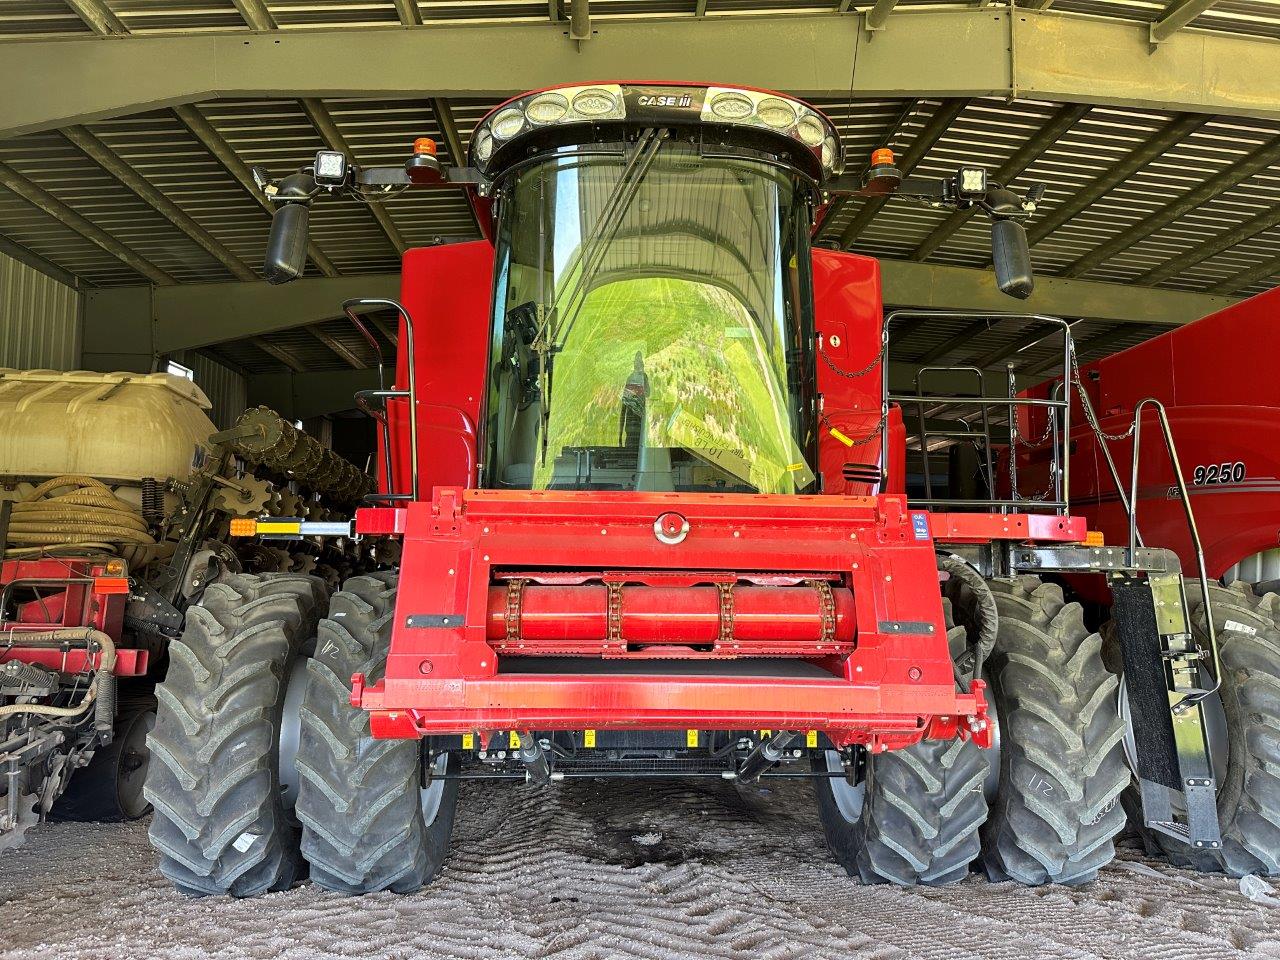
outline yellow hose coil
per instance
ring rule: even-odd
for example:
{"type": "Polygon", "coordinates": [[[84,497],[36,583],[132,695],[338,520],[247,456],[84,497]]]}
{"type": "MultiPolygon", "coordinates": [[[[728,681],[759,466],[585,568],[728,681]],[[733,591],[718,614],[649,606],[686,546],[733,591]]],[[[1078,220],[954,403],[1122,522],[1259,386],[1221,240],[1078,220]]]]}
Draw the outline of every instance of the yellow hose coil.
{"type": "Polygon", "coordinates": [[[155,543],[141,515],[140,508],[116,497],[106,485],[95,479],[83,476],[60,476],[41,483],[23,500],[14,504],[8,529],[6,556],[23,556],[55,551],[64,552],[87,548],[110,549],[133,545],[151,545],[155,543]]]}

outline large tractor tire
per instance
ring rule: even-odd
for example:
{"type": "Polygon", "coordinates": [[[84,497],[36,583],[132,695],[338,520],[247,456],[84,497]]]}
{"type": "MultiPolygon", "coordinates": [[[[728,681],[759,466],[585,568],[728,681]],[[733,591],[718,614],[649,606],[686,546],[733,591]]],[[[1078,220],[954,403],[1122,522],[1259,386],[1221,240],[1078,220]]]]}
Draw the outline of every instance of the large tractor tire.
{"type": "Polygon", "coordinates": [[[1052,883],[1075,885],[1091,881],[1114,856],[1114,838],[1124,827],[1125,815],[1119,798],[1131,780],[1123,752],[1124,727],[1117,708],[1118,679],[1103,665],[1101,635],[1087,631],[1079,603],[1065,603],[1061,587],[1030,576],[990,582],[1000,616],[996,645],[988,665],[992,698],[1000,723],[1000,775],[990,815],[982,831],[984,865],[990,880],[1013,880],[1029,885],[1052,883]]]}
{"type": "MultiPolygon", "coordinates": [[[[1206,702],[1206,712],[1215,711],[1223,733],[1211,759],[1218,788],[1217,807],[1223,845],[1217,852],[1197,849],[1167,835],[1144,831],[1145,839],[1161,850],[1175,865],[1203,871],[1224,872],[1238,878],[1251,873],[1271,877],[1280,876],[1280,594],[1239,582],[1225,588],[1211,583],[1210,596],[1223,673],[1220,694],[1206,702]]],[[[1206,637],[1207,625],[1199,581],[1188,579],[1185,586],[1192,629],[1200,637],[1206,637]]]]}
{"type": "Polygon", "coordinates": [[[350,677],[360,671],[376,683],[384,673],[394,617],[396,582],[394,574],[351,577],[331,600],[328,618],[320,622],[316,656],[308,665],[309,676],[302,707],[298,768],[300,783],[297,813],[302,826],[302,852],[310,864],[312,881],[328,889],[355,895],[387,890],[399,893],[415,892],[438,873],[447,853],[457,801],[456,758],[441,754],[430,772],[434,777],[424,786],[421,743],[417,740],[375,740],[370,736],[368,712],[350,706],[350,677]]]}
{"type": "Polygon", "coordinates": [[[282,741],[290,720],[284,704],[296,661],[305,654],[327,591],[314,577],[235,574],[207,587],[199,606],[188,608],[183,636],[170,645],[170,665],[164,682],[157,687],[157,717],[148,741],[151,756],[143,795],[155,808],[149,836],[159,855],[160,871],[188,895],[227,894],[241,898],[288,888],[303,875],[296,824],[285,802],[290,763],[281,761],[282,741]]]}
{"type": "MultiPolygon", "coordinates": [[[[983,751],[969,740],[921,741],[911,747],[867,756],[865,778],[856,785],[837,775],[815,779],[820,821],[832,855],[848,874],[868,883],[941,886],[961,881],[980,852],[979,830],[989,813],[983,787],[989,768],[983,751]]],[[[950,602],[944,600],[953,659],[966,648],[964,627],[951,626],[950,602]]],[[[839,753],[829,751],[819,772],[838,773],[841,769],[839,753]]]]}

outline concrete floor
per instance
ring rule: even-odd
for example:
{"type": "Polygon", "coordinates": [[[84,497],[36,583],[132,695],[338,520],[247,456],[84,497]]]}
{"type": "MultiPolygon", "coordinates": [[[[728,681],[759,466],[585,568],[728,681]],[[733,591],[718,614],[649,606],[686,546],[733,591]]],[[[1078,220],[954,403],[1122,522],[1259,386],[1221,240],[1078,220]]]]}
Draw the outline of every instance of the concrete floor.
{"type": "Polygon", "coordinates": [[[770,801],[749,809],[722,783],[571,782],[541,794],[523,787],[465,784],[452,855],[442,879],[419,895],[346,899],[307,885],[255,900],[187,899],[171,891],[155,870],[143,823],[119,825],[49,824],[32,831],[25,846],[0,861],[0,957],[23,958],[297,958],[359,957],[540,958],[850,958],[954,960],[977,957],[1022,960],[1140,957],[1149,960],[1250,956],[1280,958],[1280,906],[1251,902],[1232,879],[1186,873],[1146,860],[1129,844],[1097,883],[1085,889],[1026,889],[973,877],[954,888],[910,890],[856,885],[828,859],[806,785],[784,782],[770,801]]]}

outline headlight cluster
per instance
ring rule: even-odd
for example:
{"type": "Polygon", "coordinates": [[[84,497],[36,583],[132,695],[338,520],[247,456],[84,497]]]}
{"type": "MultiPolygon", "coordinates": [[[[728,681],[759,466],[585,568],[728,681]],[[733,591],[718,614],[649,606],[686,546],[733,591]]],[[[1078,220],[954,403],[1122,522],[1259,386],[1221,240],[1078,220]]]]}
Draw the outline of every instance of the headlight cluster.
{"type": "Polygon", "coordinates": [[[706,92],[701,118],[705,122],[762,127],[791,136],[819,155],[824,171],[829,174],[835,171],[841,158],[835,131],[825,118],[802,102],[767,92],[733,88],[709,87],[706,92]]]}
{"type": "Polygon", "coordinates": [[[517,99],[486,118],[475,134],[472,149],[475,159],[483,167],[499,147],[521,134],[540,127],[562,123],[625,119],[625,111],[621,86],[613,84],[597,84],[577,87],[563,87],[517,99]]]}
{"type": "Polygon", "coordinates": [[[661,126],[669,109],[672,124],[696,122],[767,129],[799,142],[819,159],[825,175],[837,172],[842,160],[834,126],[823,116],[798,100],[762,91],[717,87],[656,87],[645,85],[592,84],[557,88],[521,97],[506,103],[485,118],[475,132],[471,148],[474,161],[483,171],[495,153],[512,140],[539,129],[561,124],[628,120],[628,103],[639,113],[634,120],[661,126]]]}

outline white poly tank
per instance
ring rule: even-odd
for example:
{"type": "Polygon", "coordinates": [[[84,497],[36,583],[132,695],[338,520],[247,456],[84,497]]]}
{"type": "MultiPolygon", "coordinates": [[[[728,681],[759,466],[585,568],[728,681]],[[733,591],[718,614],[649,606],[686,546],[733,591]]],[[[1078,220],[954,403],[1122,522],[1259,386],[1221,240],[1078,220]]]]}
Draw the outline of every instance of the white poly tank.
{"type": "Polygon", "coordinates": [[[203,391],[188,379],[168,374],[101,373],[82,371],[19,370],[0,367],[0,478],[86,475],[110,483],[134,484],[146,477],[183,479],[202,465],[212,450],[207,438],[217,430],[205,412],[212,406],[203,391]]]}

